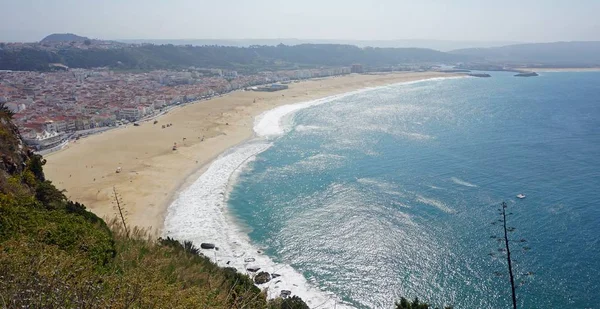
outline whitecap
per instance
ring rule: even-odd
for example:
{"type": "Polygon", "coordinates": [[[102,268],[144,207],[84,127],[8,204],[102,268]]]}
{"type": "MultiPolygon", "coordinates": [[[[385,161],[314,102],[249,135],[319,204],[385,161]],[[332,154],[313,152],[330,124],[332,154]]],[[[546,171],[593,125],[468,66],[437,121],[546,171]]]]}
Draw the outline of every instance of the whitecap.
{"type": "Polygon", "coordinates": [[[456,212],[447,206],[447,205],[440,201],[430,198],[425,197],[420,195],[417,195],[417,201],[437,208],[442,211],[448,213],[453,213],[456,212]]]}
{"type": "Polygon", "coordinates": [[[463,180],[456,177],[451,177],[450,179],[455,183],[461,185],[469,187],[479,187],[476,185],[463,180]]]}
{"type": "Polygon", "coordinates": [[[310,125],[298,125],[295,127],[295,131],[298,132],[310,132],[314,131],[321,130],[324,128],[318,126],[310,125]]]}
{"type": "Polygon", "coordinates": [[[413,132],[409,132],[401,131],[396,134],[405,137],[409,139],[416,140],[429,140],[434,139],[434,136],[429,135],[420,133],[413,132]]]}

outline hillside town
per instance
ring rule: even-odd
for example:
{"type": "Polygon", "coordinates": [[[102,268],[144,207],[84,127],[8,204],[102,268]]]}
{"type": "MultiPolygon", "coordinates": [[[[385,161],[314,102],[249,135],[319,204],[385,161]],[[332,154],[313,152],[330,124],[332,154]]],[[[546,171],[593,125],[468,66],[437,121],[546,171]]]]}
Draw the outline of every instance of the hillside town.
{"type": "Polygon", "coordinates": [[[359,66],[348,67],[281,71],[273,72],[269,71],[251,75],[242,75],[234,71],[227,71],[219,69],[199,69],[193,68],[183,71],[154,71],[141,73],[117,72],[105,68],[91,69],[75,69],[63,68],[56,72],[0,71],[0,102],[13,112],[15,121],[29,144],[39,150],[54,147],[74,136],[95,133],[109,128],[132,123],[164,113],[173,107],[237,90],[275,91],[286,88],[290,81],[347,74],[361,70],[359,66]]]}

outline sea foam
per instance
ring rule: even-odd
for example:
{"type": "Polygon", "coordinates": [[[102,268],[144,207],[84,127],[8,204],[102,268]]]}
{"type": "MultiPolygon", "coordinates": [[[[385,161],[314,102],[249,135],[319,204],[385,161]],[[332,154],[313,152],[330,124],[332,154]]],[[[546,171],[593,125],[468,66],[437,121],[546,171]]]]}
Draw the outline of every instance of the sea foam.
{"type": "MultiPolygon", "coordinates": [[[[261,249],[252,244],[245,230],[229,212],[227,206],[227,200],[229,184],[233,177],[238,173],[258,154],[272,146],[269,141],[286,133],[293,125],[291,116],[297,111],[363,92],[391,86],[382,86],[362,89],[342,94],[300,103],[281,106],[265,112],[256,118],[254,125],[256,139],[231,149],[212,162],[206,171],[194,182],[179,194],[168,209],[165,221],[164,236],[169,236],[181,241],[190,240],[198,246],[202,243],[214,243],[219,250],[202,250],[203,254],[223,267],[235,267],[239,272],[253,275],[246,269],[256,267],[263,271],[282,275],[259,287],[268,289],[268,298],[274,298],[280,295],[281,290],[289,290],[300,297],[312,308],[352,308],[345,304],[334,295],[321,290],[307,280],[304,276],[289,265],[275,262],[269,257],[263,254],[261,249]]],[[[448,79],[450,78],[435,78],[398,84],[413,84],[426,81],[448,79]]]]}
{"type": "Polygon", "coordinates": [[[182,192],[169,208],[165,224],[165,235],[180,240],[190,240],[198,246],[202,243],[214,243],[219,250],[203,250],[203,254],[223,267],[235,267],[239,272],[253,274],[245,270],[251,267],[259,267],[261,271],[282,275],[266,284],[260,285],[261,288],[268,288],[268,297],[273,298],[279,296],[281,290],[288,290],[304,299],[310,307],[315,307],[321,305],[326,308],[335,306],[336,300],[339,308],[344,308],[333,295],[322,292],[312,285],[298,272],[288,265],[274,262],[258,248],[252,245],[247,235],[229,214],[226,203],[226,192],[230,176],[251,158],[268,148],[271,144],[263,142],[252,142],[235,148],[223,155],[212,163],[208,169],[192,185],[182,192]]]}
{"type": "Polygon", "coordinates": [[[388,85],[372,87],[368,87],[353,91],[336,95],[329,96],[324,98],[298,103],[285,105],[266,111],[257,117],[254,124],[254,131],[258,137],[271,138],[283,135],[290,129],[292,122],[290,121],[284,121],[290,116],[299,110],[315,106],[353,95],[373,90],[402,85],[409,85],[427,82],[444,80],[462,78],[469,78],[465,76],[453,76],[449,77],[438,77],[426,79],[404,82],[388,85]]]}
{"type": "Polygon", "coordinates": [[[446,213],[455,213],[455,211],[447,206],[446,204],[440,201],[420,195],[416,194],[416,201],[435,207],[442,211],[446,213]]]}
{"type": "Polygon", "coordinates": [[[471,187],[479,187],[476,185],[463,180],[456,177],[451,177],[451,181],[452,181],[457,184],[464,186],[471,187]]]}
{"type": "Polygon", "coordinates": [[[231,149],[212,162],[206,171],[190,186],[181,192],[169,208],[165,222],[164,234],[179,240],[190,240],[198,246],[202,243],[214,243],[220,250],[202,250],[204,254],[220,266],[236,268],[240,272],[254,275],[246,269],[257,267],[262,271],[279,274],[280,276],[258,287],[268,289],[268,298],[278,297],[282,290],[289,290],[300,297],[312,308],[352,308],[342,303],[335,295],[320,290],[315,285],[308,282],[304,276],[289,265],[275,262],[263,253],[261,249],[253,245],[243,228],[229,212],[227,208],[227,199],[229,184],[232,178],[243,169],[245,165],[261,152],[269,148],[271,144],[268,140],[285,132],[285,128],[281,122],[284,117],[300,109],[333,100],[339,96],[308,102],[303,104],[283,106],[264,114],[256,123],[255,130],[258,138],[250,142],[231,149]]]}

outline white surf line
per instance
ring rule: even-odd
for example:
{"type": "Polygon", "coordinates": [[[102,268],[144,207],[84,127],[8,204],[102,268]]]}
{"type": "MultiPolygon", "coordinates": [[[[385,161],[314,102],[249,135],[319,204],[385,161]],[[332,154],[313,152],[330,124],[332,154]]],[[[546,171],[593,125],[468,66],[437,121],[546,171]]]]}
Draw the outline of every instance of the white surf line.
{"type": "Polygon", "coordinates": [[[254,128],[254,132],[258,137],[269,138],[274,138],[282,135],[286,133],[286,126],[282,125],[282,120],[286,117],[300,110],[326,103],[353,95],[375,90],[403,85],[408,85],[426,82],[456,79],[471,78],[468,76],[450,76],[448,77],[437,77],[418,80],[401,82],[392,84],[373,87],[368,87],[344,93],[304,102],[283,105],[267,111],[256,117],[254,128]]]}
{"type": "Polygon", "coordinates": [[[258,287],[268,289],[268,298],[279,297],[281,290],[288,290],[302,298],[311,308],[353,308],[342,303],[335,295],[322,291],[308,282],[304,276],[289,265],[277,263],[252,244],[247,234],[227,210],[227,195],[233,175],[240,172],[256,155],[268,149],[272,145],[264,140],[273,139],[286,133],[286,128],[282,120],[300,110],[363,92],[395,86],[438,80],[452,79],[461,77],[440,77],[367,88],[305,102],[280,106],[263,113],[256,118],[254,129],[257,139],[233,148],[223,154],[211,163],[208,169],[169,206],[165,222],[164,235],[183,241],[188,239],[198,246],[202,243],[215,243],[219,250],[210,251],[202,250],[204,254],[222,267],[234,267],[240,272],[248,274],[247,268],[258,268],[262,271],[281,275],[258,287]]]}
{"type": "Polygon", "coordinates": [[[452,177],[449,179],[455,183],[461,185],[469,187],[479,187],[476,185],[463,180],[456,177],[452,177]]]}

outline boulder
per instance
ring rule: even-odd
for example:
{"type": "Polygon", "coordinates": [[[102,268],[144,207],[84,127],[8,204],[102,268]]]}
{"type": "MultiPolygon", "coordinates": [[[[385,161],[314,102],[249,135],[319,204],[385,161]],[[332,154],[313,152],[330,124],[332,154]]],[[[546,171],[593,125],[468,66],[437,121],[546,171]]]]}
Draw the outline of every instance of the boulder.
{"type": "Polygon", "coordinates": [[[203,249],[213,249],[215,248],[215,244],[211,243],[201,243],[200,247],[203,249]]]}
{"type": "Polygon", "coordinates": [[[280,297],[285,298],[289,297],[291,295],[291,291],[287,290],[281,290],[280,295],[280,297]]]}
{"type": "Polygon", "coordinates": [[[271,279],[271,275],[267,272],[263,272],[265,271],[258,273],[254,278],[254,282],[257,284],[263,284],[269,282],[271,279]]]}
{"type": "Polygon", "coordinates": [[[262,268],[258,267],[249,267],[246,269],[250,272],[256,272],[262,268]]]}

